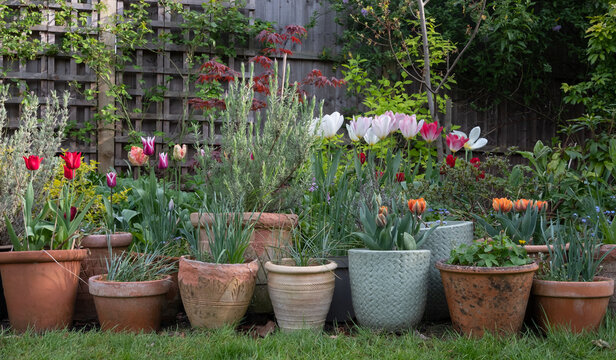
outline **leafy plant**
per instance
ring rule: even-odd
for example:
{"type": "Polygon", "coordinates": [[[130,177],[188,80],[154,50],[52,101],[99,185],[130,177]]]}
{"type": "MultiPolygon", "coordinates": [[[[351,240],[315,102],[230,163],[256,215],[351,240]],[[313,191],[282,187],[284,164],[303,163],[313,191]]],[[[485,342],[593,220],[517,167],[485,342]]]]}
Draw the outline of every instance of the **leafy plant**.
{"type": "Polygon", "coordinates": [[[131,254],[124,252],[120,254],[116,254],[112,253],[110,248],[110,255],[106,262],[107,273],[102,280],[118,282],[137,282],[158,280],[165,276],[177,271],[177,265],[175,261],[170,261],[162,256],[164,255],[156,250],[146,252],[142,254],[131,254]]]}
{"type": "Polygon", "coordinates": [[[454,265],[488,267],[500,267],[521,266],[534,262],[528,255],[524,247],[519,246],[512,242],[508,236],[503,233],[491,239],[486,239],[474,242],[470,245],[466,244],[462,244],[451,250],[450,256],[447,263],[454,265]]]}

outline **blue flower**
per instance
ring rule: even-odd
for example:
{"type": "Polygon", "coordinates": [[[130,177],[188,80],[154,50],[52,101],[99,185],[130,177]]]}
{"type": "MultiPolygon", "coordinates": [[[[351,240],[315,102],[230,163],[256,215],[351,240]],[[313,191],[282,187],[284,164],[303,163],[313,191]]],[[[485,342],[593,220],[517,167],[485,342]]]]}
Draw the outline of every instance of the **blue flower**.
{"type": "Polygon", "coordinates": [[[581,218],[581,222],[584,223],[588,222],[587,221],[585,218],[581,218]]]}
{"type": "Polygon", "coordinates": [[[553,31],[557,32],[561,30],[562,26],[560,25],[556,25],[552,28],[552,32],[553,31]]]}
{"type": "Polygon", "coordinates": [[[600,212],[600,207],[599,206],[595,206],[595,209],[597,213],[600,212]]]}

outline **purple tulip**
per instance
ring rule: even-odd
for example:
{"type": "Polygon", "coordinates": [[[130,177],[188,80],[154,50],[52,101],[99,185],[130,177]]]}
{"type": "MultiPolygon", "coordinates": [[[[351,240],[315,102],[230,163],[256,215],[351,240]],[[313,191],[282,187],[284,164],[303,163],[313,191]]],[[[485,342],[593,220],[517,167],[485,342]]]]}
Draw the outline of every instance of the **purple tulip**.
{"type": "Polygon", "coordinates": [[[168,166],[168,154],[166,153],[159,153],[159,157],[158,168],[162,170],[162,169],[166,169],[168,166]]]}
{"type": "Polygon", "coordinates": [[[147,156],[150,156],[154,154],[155,137],[146,137],[148,138],[141,137],[141,138],[143,145],[143,154],[147,156]]]}
{"type": "Polygon", "coordinates": [[[116,183],[117,174],[113,172],[110,172],[106,174],[107,185],[109,188],[113,188],[116,186],[117,182],[116,183]]]}

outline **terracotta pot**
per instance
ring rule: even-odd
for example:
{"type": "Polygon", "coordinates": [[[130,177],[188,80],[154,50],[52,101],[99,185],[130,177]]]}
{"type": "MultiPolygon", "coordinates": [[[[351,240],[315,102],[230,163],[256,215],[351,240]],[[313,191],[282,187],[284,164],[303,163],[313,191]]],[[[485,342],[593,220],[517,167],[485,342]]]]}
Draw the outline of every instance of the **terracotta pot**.
{"type": "Polygon", "coordinates": [[[229,324],[233,324],[240,320],[245,314],[254,291],[256,277],[258,269],[258,260],[254,260],[243,264],[218,264],[201,262],[183,257],[180,260],[178,278],[180,293],[185,310],[192,327],[218,328],[229,324]]]}
{"type": "Polygon", "coordinates": [[[355,313],[353,308],[348,263],[348,256],[334,256],[327,259],[334,262],[338,265],[334,271],[335,281],[334,291],[331,304],[326,319],[327,322],[336,322],[341,323],[351,321],[355,318],[355,313]]]}
{"type": "Polygon", "coordinates": [[[0,269],[11,327],[18,332],[24,332],[28,327],[37,332],[65,328],[71,325],[77,291],[81,262],[87,255],[87,250],[77,250],[18,251],[0,253],[0,269]]]}
{"type": "MultiPolygon", "coordinates": [[[[294,214],[262,213],[245,212],[243,216],[246,223],[256,222],[250,244],[245,255],[245,259],[257,259],[259,264],[259,268],[253,297],[250,305],[248,311],[256,313],[272,313],[273,311],[267,288],[267,275],[265,271],[264,264],[268,261],[279,258],[277,253],[278,249],[291,243],[291,231],[297,224],[298,220],[298,216],[294,214]]],[[[213,218],[211,214],[203,214],[195,213],[191,213],[191,221],[194,227],[200,226],[200,242],[203,250],[209,250],[209,239],[204,225],[212,223],[213,218]]]]}
{"type": "MultiPolygon", "coordinates": [[[[530,244],[528,245],[524,245],[528,255],[530,257],[534,260],[539,263],[540,267],[549,262],[550,256],[549,249],[553,249],[553,245],[534,245],[530,244]]],[[[568,250],[569,248],[569,243],[565,244],[565,249],[568,250]]]]}
{"type": "Polygon", "coordinates": [[[95,275],[89,279],[89,289],[94,299],[98,316],[102,330],[120,332],[124,331],[137,332],[151,332],[159,330],[161,322],[161,312],[165,299],[165,295],[169,290],[171,283],[171,275],[158,280],[137,282],[127,282],[105,281],[103,275],[95,275]]]}
{"type": "MultiPolygon", "coordinates": [[[[600,276],[610,278],[616,281],[616,244],[607,244],[601,246],[597,255],[597,258],[600,258],[604,255],[609,252],[609,253],[600,264],[600,269],[597,275],[600,276]]],[[[611,311],[616,313],[616,292],[611,296],[608,307],[611,311]]]]}
{"type": "Polygon", "coordinates": [[[428,274],[431,252],[427,250],[398,250],[380,251],[364,249],[350,249],[349,253],[349,272],[353,305],[359,324],[372,329],[391,331],[407,330],[417,325],[423,317],[427,298],[428,274]]]}
{"type": "Polygon", "coordinates": [[[331,303],[335,284],[334,270],[338,265],[332,261],[325,265],[303,266],[295,266],[293,259],[282,259],[278,265],[268,261],[265,265],[268,275],[268,290],[278,325],[284,331],[289,331],[303,329],[322,329],[331,303]]]}
{"type": "Polygon", "coordinates": [[[595,277],[594,282],[576,282],[550,281],[534,279],[532,290],[534,300],[532,304],[532,313],[535,321],[544,331],[548,326],[562,328],[578,333],[584,331],[593,331],[597,329],[606,313],[610,298],[614,293],[614,279],[602,277],[595,277]]]}
{"type": "MultiPolygon", "coordinates": [[[[99,275],[107,273],[106,265],[109,258],[109,251],[107,241],[108,236],[104,234],[98,234],[94,235],[88,235],[81,239],[80,246],[89,250],[89,255],[83,260],[79,277],[85,281],[95,275],[99,275]]],[[[89,291],[88,283],[79,281],[77,297],[73,319],[79,321],[89,321],[96,320],[97,316],[93,298],[89,291]]],[[[132,234],[125,232],[116,233],[110,234],[109,239],[113,254],[118,255],[127,250],[132,240],[132,234]]]]}
{"type": "Polygon", "coordinates": [[[436,263],[436,267],[440,270],[452,322],[454,329],[472,337],[482,337],[485,331],[501,334],[513,334],[519,332],[523,323],[534,274],[539,268],[538,264],[534,262],[528,265],[509,267],[481,267],[450,265],[441,260],[436,263]]]}

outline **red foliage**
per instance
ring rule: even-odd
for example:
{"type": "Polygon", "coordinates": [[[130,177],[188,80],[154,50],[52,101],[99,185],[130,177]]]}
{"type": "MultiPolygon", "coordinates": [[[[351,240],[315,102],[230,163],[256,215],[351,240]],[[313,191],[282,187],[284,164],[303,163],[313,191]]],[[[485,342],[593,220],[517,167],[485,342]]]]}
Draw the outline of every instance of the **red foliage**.
{"type": "Polygon", "coordinates": [[[305,85],[314,85],[320,88],[326,86],[335,87],[340,87],[347,82],[343,79],[338,79],[334,77],[328,78],[323,75],[321,71],[317,69],[313,69],[311,72],[306,75],[302,82],[305,85]]]}
{"type": "Polygon", "coordinates": [[[204,100],[196,98],[194,98],[189,100],[189,104],[193,105],[195,108],[200,109],[205,109],[209,110],[215,108],[219,109],[220,110],[225,110],[226,108],[226,104],[224,100],[218,99],[212,99],[204,100]]]}
{"type": "Polygon", "coordinates": [[[272,64],[273,64],[273,60],[268,57],[260,55],[258,56],[256,56],[249,59],[249,62],[255,62],[259,64],[265,69],[270,69],[272,64]]]}
{"type": "Polygon", "coordinates": [[[236,71],[223,64],[218,62],[216,58],[214,58],[205,63],[200,67],[200,71],[204,71],[204,73],[200,74],[198,80],[201,83],[205,82],[218,81],[234,81],[236,77],[239,77],[239,72],[236,71]]]}
{"type": "Polygon", "coordinates": [[[253,99],[253,102],[251,108],[252,111],[255,111],[266,107],[268,105],[264,102],[256,99],[253,99]]]}

